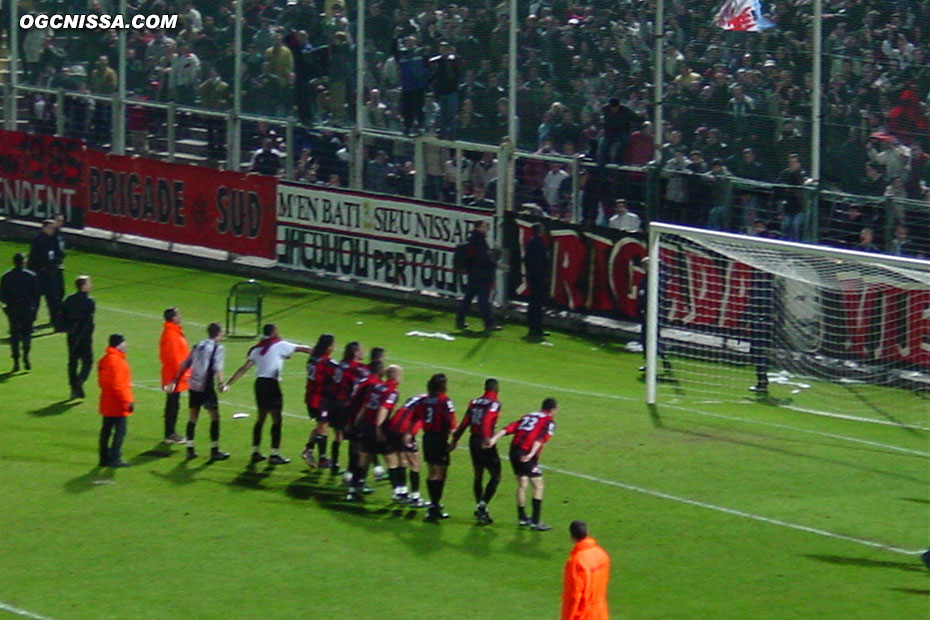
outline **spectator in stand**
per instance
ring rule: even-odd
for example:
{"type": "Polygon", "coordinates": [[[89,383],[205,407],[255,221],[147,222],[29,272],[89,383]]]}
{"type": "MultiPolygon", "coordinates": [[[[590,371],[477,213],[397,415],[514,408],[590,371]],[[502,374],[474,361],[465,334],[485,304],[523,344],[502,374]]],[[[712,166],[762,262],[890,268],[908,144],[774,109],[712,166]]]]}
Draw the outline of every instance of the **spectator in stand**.
{"type": "Polygon", "coordinates": [[[487,197],[486,188],[482,185],[475,185],[474,187],[472,196],[464,204],[473,208],[493,211],[495,208],[495,201],[487,197]]]}
{"type": "Polygon", "coordinates": [[[930,183],[930,158],[924,150],[921,144],[914,141],[911,145],[911,154],[910,169],[905,186],[907,197],[911,199],[918,200],[924,196],[930,183]]]}
{"type": "Polygon", "coordinates": [[[653,126],[650,121],[644,121],[638,130],[631,135],[624,154],[624,163],[629,165],[638,166],[644,166],[654,159],[655,151],[653,126]]]}
{"type": "Polygon", "coordinates": [[[382,150],[378,150],[375,155],[374,159],[367,162],[364,175],[364,187],[366,190],[380,193],[390,193],[391,178],[395,176],[394,165],[388,162],[388,157],[386,152],[382,150]]]}
{"type": "Polygon", "coordinates": [[[603,121],[603,134],[598,146],[597,160],[599,165],[603,166],[611,162],[617,162],[625,153],[631,130],[634,123],[641,122],[641,118],[628,107],[622,104],[618,98],[612,98],[601,110],[603,121]]]}
{"type": "MultiPolygon", "coordinates": [[[[560,204],[560,189],[562,182],[571,177],[565,169],[564,165],[556,163],[549,163],[549,171],[544,177],[542,191],[544,202],[551,215],[553,210],[558,208],[560,204]]],[[[558,217],[554,214],[553,217],[558,217]]]]}
{"type": "Polygon", "coordinates": [[[462,63],[460,58],[455,55],[455,47],[446,41],[442,41],[439,46],[439,54],[429,59],[432,79],[432,88],[440,109],[438,131],[441,137],[450,140],[456,139],[457,122],[459,102],[459,85],[462,79],[462,63]]]}
{"type": "MultiPolygon", "coordinates": [[[[404,135],[412,135],[415,122],[420,130],[424,131],[425,121],[423,109],[427,83],[427,67],[423,50],[417,44],[417,38],[412,35],[404,36],[402,47],[399,39],[395,38],[392,44],[392,53],[399,67],[401,88],[401,113],[403,120],[404,135]]],[[[402,27],[398,26],[395,36],[402,31],[402,27]]]]}
{"type": "Polygon", "coordinates": [[[883,196],[887,184],[884,173],[884,168],[879,164],[869,161],[865,167],[865,175],[860,185],[859,193],[868,196],[883,196]]]}
{"type": "Polygon", "coordinates": [[[291,50],[283,44],[283,35],[279,32],[274,32],[272,38],[272,45],[264,51],[265,60],[270,64],[270,71],[277,77],[278,81],[282,88],[292,83],[294,79],[294,59],[291,50]]]}
{"type": "Polygon", "coordinates": [[[249,171],[254,173],[272,176],[280,175],[284,154],[274,148],[274,142],[273,138],[265,136],[262,140],[262,147],[253,154],[250,164],[249,171]]]}
{"type": "Polygon", "coordinates": [[[674,148],[672,158],[663,166],[661,174],[662,178],[667,180],[665,187],[665,202],[663,212],[659,220],[674,223],[686,223],[686,214],[688,209],[689,181],[687,174],[690,169],[691,162],[686,156],[686,150],[684,146],[674,148]]]}
{"type": "Polygon", "coordinates": [[[864,252],[871,252],[876,253],[880,251],[878,247],[874,242],[874,234],[871,228],[866,227],[860,230],[858,242],[851,249],[864,252]]]}
{"type": "Polygon", "coordinates": [[[169,97],[181,105],[193,105],[199,83],[201,64],[200,60],[190,49],[189,45],[185,42],[180,42],[178,49],[171,62],[169,77],[169,97]]]}
{"type": "MultiPolygon", "coordinates": [[[[208,78],[198,86],[198,94],[201,106],[208,109],[225,112],[230,106],[230,85],[222,79],[216,69],[212,67],[208,69],[208,78]]],[[[215,160],[222,159],[225,153],[226,138],[225,133],[225,122],[222,117],[206,116],[203,121],[207,131],[207,149],[208,157],[215,160]]]]}
{"type": "Polygon", "coordinates": [[[641,231],[641,221],[638,215],[629,211],[625,199],[621,198],[615,201],[614,207],[615,211],[613,216],[609,220],[608,225],[610,228],[630,233],[637,233],[641,231]]]}
{"type": "Polygon", "coordinates": [[[799,154],[793,153],[787,157],[787,167],[779,174],[777,182],[787,187],[779,188],[779,194],[783,201],[784,209],[781,225],[782,235],[787,239],[793,241],[802,241],[804,215],[804,200],[802,186],[808,182],[808,176],[801,166],[799,154]]]}
{"type": "Polygon", "coordinates": [[[917,249],[908,237],[908,227],[902,224],[897,224],[894,230],[894,236],[889,245],[889,253],[893,255],[905,257],[914,257],[918,254],[917,249]]]}
{"type": "Polygon", "coordinates": [[[733,171],[736,176],[747,179],[758,181],[765,181],[767,177],[764,165],[757,160],[755,151],[750,146],[743,149],[740,157],[734,161],[733,171]]]}
{"type": "Polygon", "coordinates": [[[910,149],[905,146],[892,137],[888,136],[883,138],[870,140],[867,152],[871,161],[883,166],[886,173],[889,178],[901,176],[906,176],[910,158],[910,149]],[[877,141],[880,145],[880,150],[876,150],[875,145],[877,141]]]}

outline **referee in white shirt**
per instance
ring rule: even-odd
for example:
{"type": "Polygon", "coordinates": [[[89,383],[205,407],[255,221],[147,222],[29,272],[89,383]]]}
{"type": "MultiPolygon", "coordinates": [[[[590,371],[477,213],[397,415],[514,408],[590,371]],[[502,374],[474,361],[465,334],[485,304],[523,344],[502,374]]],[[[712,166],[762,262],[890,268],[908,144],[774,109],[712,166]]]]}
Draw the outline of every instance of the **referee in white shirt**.
{"type": "Polygon", "coordinates": [[[272,417],[271,436],[271,454],[267,461],[272,465],[283,465],[291,461],[279,454],[281,439],[283,399],[279,384],[282,374],[284,361],[296,352],[311,354],[312,348],[281,340],[275,324],[265,324],[263,328],[263,338],[249,350],[247,361],[241,366],[227,382],[221,385],[221,391],[225,391],[252,367],[256,368],[255,394],[258,411],[258,418],[253,428],[253,436],[251,464],[263,461],[266,457],[259,452],[264,422],[268,415],[272,417]]]}
{"type": "Polygon", "coordinates": [[[227,460],[231,454],[219,450],[220,422],[218,408],[218,399],[215,387],[216,382],[222,384],[225,359],[225,349],[220,342],[224,334],[224,329],[215,321],[207,327],[207,337],[196,344],[192,351],[180,366],[179,371],[173,382],[168,387],[173,391],[177,382],[187,369],[192,369],[189,381],[189,418],[186,431],[186,459],[191,460],[197,457],[194,445],[195,430],[201,407],[206,409],[210,417],[211,461],[227,460]]]}

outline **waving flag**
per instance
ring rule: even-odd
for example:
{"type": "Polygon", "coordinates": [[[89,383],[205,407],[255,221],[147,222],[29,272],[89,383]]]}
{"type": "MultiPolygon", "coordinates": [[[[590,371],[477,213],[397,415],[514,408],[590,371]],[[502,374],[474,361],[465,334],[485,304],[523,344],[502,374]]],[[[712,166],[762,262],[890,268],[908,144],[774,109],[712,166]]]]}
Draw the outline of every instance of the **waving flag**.
{"type": "Polygon", "coordinates": [[[760,0],[726,0],[714,19],[714,24],[724,30],[750,32],[758,32],[775,26],[775,24],[763,16],[760,0]]]}

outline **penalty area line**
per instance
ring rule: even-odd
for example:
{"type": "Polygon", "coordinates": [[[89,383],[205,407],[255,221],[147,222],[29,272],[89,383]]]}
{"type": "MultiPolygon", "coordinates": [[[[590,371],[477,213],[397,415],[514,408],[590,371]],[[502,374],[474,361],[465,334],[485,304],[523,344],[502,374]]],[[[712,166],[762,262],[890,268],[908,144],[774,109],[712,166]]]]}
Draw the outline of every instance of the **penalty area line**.
{"type": "Polygon", "coordinates": [[[926,549],[909,550],[880,542],[846,535],[751,513],[674,495],[659,491],[625,483],[561,469],[556,467],[540,465],[543,469],[564,475],[594,482],[657,498],[676,502],[768,524],[786,528],[887,551],[903,555],[918,555],[926,549]]]}
{"type": "Polygon", "coordinates": [[[48,617],[40,615],[32,612],[6,603],[0,602],[0,611],[5,611],[17,615],[35,620],[54,620],[48,617]]]}

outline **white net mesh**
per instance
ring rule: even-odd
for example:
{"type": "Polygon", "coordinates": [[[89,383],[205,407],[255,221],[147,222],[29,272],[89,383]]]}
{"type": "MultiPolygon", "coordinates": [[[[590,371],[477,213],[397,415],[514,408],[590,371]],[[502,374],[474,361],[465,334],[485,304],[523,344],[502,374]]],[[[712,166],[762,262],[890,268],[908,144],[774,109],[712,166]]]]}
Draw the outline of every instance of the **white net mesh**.
{"type": "Polygon", "coordinates": [[[757,400],[802,412],[930,430],[930,264],[852,252],[826,252],[817,248],[700,232],[661,233],[658,317],[660,361],[669,362],[659,366],[659,397],[721,402],[757,400]]]}

